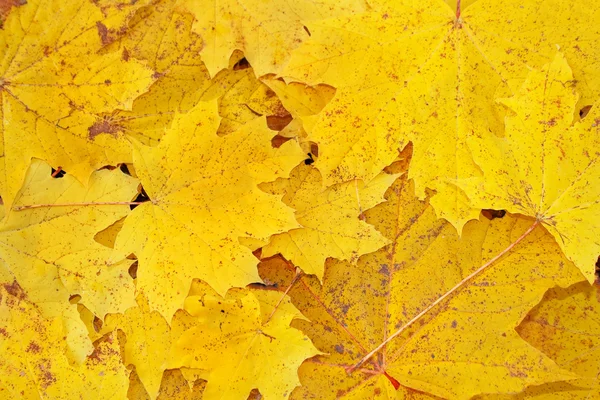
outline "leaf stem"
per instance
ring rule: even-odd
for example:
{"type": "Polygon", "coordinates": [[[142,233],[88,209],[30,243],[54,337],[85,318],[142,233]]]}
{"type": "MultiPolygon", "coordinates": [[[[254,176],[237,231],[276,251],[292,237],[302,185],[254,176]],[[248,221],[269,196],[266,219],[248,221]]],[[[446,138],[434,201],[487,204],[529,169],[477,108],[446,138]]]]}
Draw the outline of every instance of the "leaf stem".
{"type": "Polygon", "coordinates": [[[526,237],[540,224],[540,220],[536,220],[522,235],[501,252],[472,273],[463,279],[447,292],[432,303],[413,318],[398,330],[391,335],[353,366],[346,371],[351,373],[358,368],[380,350],[388,343],[403,332],[422,317],[448,297],[462,287],[466,283],[478,275],[510,251],[526,237]]]}
{"type": "Polygon", "coordinates": [[[140,205],[146,202],[84,202],[80,203],[66,203],[44,204],[39,204],[18,206],[14,206],[13,209],[15,211],[19,211],[38,208],[53,207],[69,207],[94,206],[117,205],[140,205]]]}
{"type": "Polygon", "coordinates": [[[297,266],[296,268],[295,275],[292,280],[290,284],[280,298],[278,302],[269,316],[263,325],[266,325],[271,319],[286,296],[298,279],[303,273],[297,266]]]}

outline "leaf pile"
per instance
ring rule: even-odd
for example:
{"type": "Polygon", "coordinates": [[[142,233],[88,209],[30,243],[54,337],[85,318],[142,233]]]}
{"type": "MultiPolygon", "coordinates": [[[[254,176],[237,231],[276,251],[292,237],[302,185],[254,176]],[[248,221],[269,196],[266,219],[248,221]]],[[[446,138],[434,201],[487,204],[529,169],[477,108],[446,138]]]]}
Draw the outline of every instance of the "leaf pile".
{"type": "Polygon", "coordinates": [[[0,399],[470,399],[600,399],[600,289],[595,283],[600,238],[600,4],[573,0],[282,1],[228,0],[209,4],[190,0],[143,0],[128,2],[105,0],[32,0],[3,2],[0,8],[0,119],[0,399]]]}

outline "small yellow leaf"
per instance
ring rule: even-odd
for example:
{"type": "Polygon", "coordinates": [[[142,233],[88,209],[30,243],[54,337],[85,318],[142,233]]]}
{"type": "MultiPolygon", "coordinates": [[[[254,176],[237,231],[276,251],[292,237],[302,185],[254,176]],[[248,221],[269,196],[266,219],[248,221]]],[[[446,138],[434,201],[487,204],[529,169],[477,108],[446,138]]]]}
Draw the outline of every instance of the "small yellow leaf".
{"type": "Polygon", "coordinates": [[[382,173],[366,184],[356,181],[352,181],[324,188],[319,170],[303,164],[293,169],[289,179],[280,180],[273,185],[276,193],[284,193],[283,201],[296,210],[296,219],[303,226],[272,237],[268,245],[262,248],[262,256],[267,257],[279,253],[309,274],[315,274],[322,280],[325,259],[329,257],[356,262],[359,256],[379,249],[390,242],[370,225],[360,219],[363,212],[384,201],[383,194],[395,179],[395,175],[382,173]]]}
{"type": "Polygon", "coordinates": [[[124,361],[126,365],[134,365],[137,373],[151,399],[156,399],[163,377],[163,372],[166,368],[169,350],[171,345],[170,327],[164,317],[155,311],[150,311],[146,300],[141,294],[137,299],[138,306],[130,308],[122,314],[109,314],[104,321],[105,328],[110,330],[119,329],[125,333],[127,339],[124,348],[124,361]]]}
{"type": "MultiPolygon", "coordinates": [[[[287,297],[282,300],[282,295],[276,291],[270,291],[255,289],[231,289],[224,299],[204,284],[192,289],[192,294],[186,300],[184,309],[193,317],[194,321],[181,335],[174,344],[172,353],[173,363],[184,366],[207,369],[210,373],[204,395],[205,400],[228,398],[244,398],[256,387],[265,398],[279,399],[287,397],[298,383],[297,369],[302,361],[318,353],[308,338],[299,331],[290,327],[290,322],[295,318],[304,318],[287,297]]],[[[185,313],[177,312],[173,324],[179,324],[185,313]]]]}

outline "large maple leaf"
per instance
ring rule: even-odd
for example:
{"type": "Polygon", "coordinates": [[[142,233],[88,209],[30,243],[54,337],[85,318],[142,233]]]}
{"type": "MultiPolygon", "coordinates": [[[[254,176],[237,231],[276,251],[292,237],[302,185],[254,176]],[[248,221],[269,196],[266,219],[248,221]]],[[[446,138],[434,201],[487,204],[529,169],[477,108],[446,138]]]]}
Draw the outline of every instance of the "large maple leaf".
{"type": "Polygon", "coordinates": [[[336,98],[322,111],[320,119],[309,134],[320,146],[320,157],[316,165],[322,171],[326,185],[359,177],[367,181],[392,162],[400,148],[410,140],[416,147],[409,176],[414,178],[418,195],[424,197],[426,187],[437,189],[438,194],[431,200],[437,211],[460,229],[466,221],[477,216],[478,210],[472,209],[465,194],[448,182],[480,178],[480,172],[471,155],[471,142],[493,145],[492,139],[503,134],[503,111],[494,105],[495,98],[514,94],[526,76],[529,67],[540,67],[554,56],[556,45],[561,45],[575,73],[585,104],[591,104],[600,86],[600,53],[597,44],[600,34],[596,21],[600,6],[581,0],[566,2],[559,0],[480,0],[453,10],[442,0],[428,0],[419,2],[375,1],[368,13],[307,23],[311,36],[295,51],[283,75],[309,84],[328,83],[337,88],[336,98]]]}
{"type": "Polygon", "coordinates": [[[0,156],[0,192],[5,204],[10,205],[19,188],[32,156],[46,160],[54,167],[62,167],[85,183],[93,170],[118,160],[127,162],[130,158],[130,148],[127,141],[109,134],[92,136],[86,126],[72,125],[62,119],[79,115],[85,119],[86,114],[107,112],[117,108],[131,108],[133,99],[146,90],[153,81],[151,70],[133,59],[125,61],[118,52],[102,55],[97,52],[103,45],[103,33],[118,22],[124,23],[135,8],[114,5],[101,8],[86,0],[64,2],[53,0],[33,0],[11,12],[0,32],[0,95],[2,99],[2,119],[0,156]]]}
{"type": "MultiPolygon", "coordinates": [[[[539,225],[515,247],[483,272],[392,340],[351,375],[346,374],[370,350],[390,337],[468,275],[507,248],[521,235],[533,226],[534,221],[507,215],[503,219],[475,221],[468,223],[460,239],[449,223],[437,219],[431,206],[415,198],[412,183],[402,176],[388,192],[387,201],[366,212],[366,219],[393,242],[379,251],[362,256],[356,265],[336,260],[328,260],[322,285],[315,279],[302,276],[289,292],[294,303],[312,322],[301,321],[294,325],[306,332],[320,350],[328,354],[306,361],[299,371],[303,387],[294,392],[292,398],[370,397],[377,393],[389,393],[392,387],[385,374],[403,386],[447,398],[468,398],[478,393],[511,392],[520,391],[529,385],[566,379],[571,375],[560,371],[552,361],[521,339],[514,329],[531,308],[538,303],[547,289],[557,284],[565,286],[583,279],[580,273],[562,254],[550,235],[539,225]]],[[[290,274],[284,280],[281,266],[271,261],[261,265],[262,275],[283,289],[289,286],[290,274]]]]}
{"type": "Polygon", "coordinates": [[[512,98],[499,100],[513,112],[506,119],[506,132],[504,137],[494,139],[492,146],[478,147],[475,158],[483,171],[485,178],[481,184],[463,186],[475,206],[485,208],[503,209],[537,218],[547,227],[565,253],[581,270],[589,281],[593,282],[595,265],[600,249],[600,187],[596,184],[600,179],[600,108],[596,104],[582,121],[574,121],[574,115],[579,97],[575,89],[572,72],[563,55],[558,53],[551,64],[547,65],[540,71],[532,71],[520,90],[512,98]]]}
{"type": "Polygon", "coordinates": [[[49,317],[62,316],[70,338],[68,343],[76,359],[80,360],[90,348],[81,338],[81,330],[85,331],[73,305],[69,305],[69,297],[79,295],[82,303],[101,319],[108,312],[121,312],[134,304],[134,283],[126,272],[131,262],[126,260],[112,265],[107,263],[113,250],[96,242],[93,238],[97,232],[125,216],[129,211],[128,205],[109,205],[115,202],[129,202],[137,192],[138,181],[124,174],[119,170],[103,170],[93,173],[86,188],[69,174],[61,178],[52,178],[50,166],[39,160],[34,160],[27,174],[25,183],[14,202],[24,210],[10,212],[0,227],[0,279],[2,284],[15,284],[22,288],[29,301],[39,305],[40,309],[49,317]],[[35,205],[58,205],[57,207],[28,208],[35,205]],[[91,203],[110,203],[97,207],[87,206],[91,203]],[[65,200],[73,205],[62,204],[65,200]]]}
{"type": "Polygon", "coordinates": [[[302,315],[291,303],[290,299],[276,291],[256,289],[231,289],[223,299],[203,282],[193,285],[184,307],[185,312],[178,312],[173,319],[174,340],[171,355],[173,365],[204,369],[209,371],[208,382],[202,398],[206,400],[229,398],[246,398],[253,388],[258,388],[266,398],[285,398],[298,383],[297,369],[302,361],[319,353],[305,335],[290,326],[292,319],[303,319],[302,315]]]}
{"type": "Polygon", "coordinates": [[[219,292],[224,294],[230,287],[242,286],[259,280],[256,270],[256,260],[249,249],[239,243],[240,236],[262,239],[298,226],[291,210],[276,197],[259,190],[257,184],[288,175],[291,169],[306,157],[295,142],[287,142],[277,150],[271,147],[272,131],[268,130],[264,118],[256,119],[237,131],[221,137],[216,134],[219,123],[215,102],[201,102],[191,111],[178,117],[157,147],[140,146],[134,152],[134,167],[151,201],[138,207],[128,216],[114,246],[121,257],[134,253],[139,261],[137,288],[147,296],[152,309],[157,309],[168,319],[182,304],[193,278],[202,278],[219,292]]]}

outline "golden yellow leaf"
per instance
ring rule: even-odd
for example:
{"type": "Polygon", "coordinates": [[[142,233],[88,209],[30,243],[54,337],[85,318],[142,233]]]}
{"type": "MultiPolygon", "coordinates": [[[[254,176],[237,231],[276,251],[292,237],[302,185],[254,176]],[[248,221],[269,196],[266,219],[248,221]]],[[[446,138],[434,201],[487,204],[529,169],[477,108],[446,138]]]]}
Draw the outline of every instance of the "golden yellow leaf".
{"type": "MultiPolygon", "coordinates": [[[[415,198],[413,184],[401,176],[386,194],[387,201],[366,212],[367,220],[393,242],[381,250],[362,256],[356,265],[332,259],[327,261],[322,286],[315,278],[301,277],[289,292],[294,303],[311,322],[299,321],[293,324],[307,334],[325,355],[306,361],[300,369],[300,379],[303,386],[295,391],[292,398],[316,397],[320,398],[353,397],[357,391],[363,396],[388,393],[394,378],[401,386],[446,398],[465,399],[479,393],[518,392],[529,385],[568,379],[573,376],[559,368],[548,358],[521,339],[514,330],[518,323],[541,298],[546,290],[556,284],[565,286],[582,279],[581,273],[562,255],[552,237],[539,225],[511,251],[449,298],[424,316],[348,377],[347,370],[469,274],[503,251],[530,227],[534,221],[507,215],[502,219],[474,221],[467,224],[461,238],[450,224],[436,218],[431,206],[415,198]],[[386,372],[392,378],[384,380],[386,372]]],[[[281,265],[274,266],[267,264],[259,267],[269,283],[277,283],[279,288],[287,288],[290,277],[282,278],[281,265]]]]}
{"type": "Polygon", "coordinates": [[[130,308],[122,314],[109,314],[104,321],[105,329],[109,330],[120,329],[125,333],[127,339],[124,349],[124,361],[126,365],[134,365],[136,372],[151,400],[157,397],[163,376],[163,372],[166,368],[171,342],[170,329],[169,325],[162,315],[155,311],[150,311],[146,300],[141,294],[137,299],[138,306],[130,308]]]}
{"type": "Polygon", "coordinates": [[[598,222],[600,218],[600,187],[596,184],[600,179],[600,109],[596,105],[583,120],[574,123],[574,114],[578,98],[574,85],[572,72],[564,56],[559,52],[552,63],[538,71],[531,71],[528,78],[514,97],[499,100],[513,112],[506,117],[506,136],[494,139],[493,145],[478,148],[476,160],[486,176],[482,184],[464,186],[475,207],[502,209],[540,219],[566,254],[584,274],[591,283],[594,279],[594,266],[600,250],[600,233],[598,222]]]}
{"type": "Polygon", "coordinates": [[[282,108],[278,98],[266,94],[267,87],[255,78],[252,69],[236,70],[228,69],[222,71],[211,80],[207,70],[200,57],[200,53],[203,46],[202,39],[192,31],[193,16],[188,13],[180,13],[177,4],[178,0],[163,0],[143,9],[136,15],[125,35],[103,50],[107,52],[120,52],[124,58],[135,58],[146,61],[155,71],[156,81],[149,90],[134,101],[132,110],[118,110],[98,115],[89,115],[90,121],[78,119],[79,123],[91,125],[94,132],[100,133],[127,134],[148,145],[156,145],[177,114],[189,112],[199,100],[206,101],[219,99],[219,114],[222,118],[218,133],[225,134],[232,132],[259,115],[272,113],[282,108]]]}
{"type": "Polygon", "coordinates": [[[134,166],[151,201],[138,207],[128,216],[116,242],[117,258],[135,253],[139,261],[137,288],[147,296],[151,309],[159,311],[168,319],[181,307],[193,278],[204,279],[221,294],[230,288],[260,281],[255,267],[257,262],[251,251],[239,243],[238,238],[245,236],[261,239],[297,227],[292,211],[277,198],[258,189],[257,184],[288,175],[290,170],[305,157],[296,143],[290,142],[277,149],[272,149],[270,141],[273,134],[267,128],[263,118],[256,119],[237,131],[223,137],[216,136],[219,120],[215,102],[202,102],[189,112],[176,118],[172,126],[156,148],[140,146],[134,152],[134,166]]]}
{"type": "MultiPolygon", "coordinates": [[[[299,267],[307,274],[314,274],[322,280],[325,259],[329,257],[356,262],[359,256],[377,250],[390,242],[371,226],[360,219],[363,212],[384,201],[383,195],[397,176],[382,173],[366,184],[356,181],[352,181],[324,188],[320,172],[313,167],[302,164],[292,171],[289,179],[280,179],[269,186],[273,193],[284,194],[282,201],[296,210],[296,220],[303,226],[274,236],[270,240],[269,244],[262,248],[262,256],[268,257],[279,253],[299,267]]],[[[268,186],[262,185],[265,190],[268,186]]]]}
{"type": "Polygon", "coordinates": [[[23,293],[12,292],[3,287],[0,290],[0,397],[8,399],[38,399],[42,398],[59,399],[89,398],[92,392],[95,399],[105,399],[124,398],[127,391],[128,373],[121,361],[119,345],[115,335],[110,335],[97,343],[94,351],[81,366],[71,366],[64,352],[66,344],[64,337],[66,333],[60,319],[45,319],[36,307],[23,297],[23,293]]]}
{"type": "Polygon", "coordinates": [[[112,253],[111,249],[98,243],[93,239],[96,232],[125,216],[130,211],[127,205],[85,206],[91,202],[126,202],[135,196],[138,181],[124,174],[119,170],[101,170],[93,173],[89,180],[89,186],[85,187],[69,174],[59,179],[51,178],[51,168],[42,161],[34,160],[30,168],[24,185],[15,201],[16,206],[59,204],[66,198],[74,206],[28,208],[18,211],[11,211],[0,229],[0,241],[2,268],[8,270],[35,304],[56,301],[68,301],[69,295],[80,294],[82,303],[96,315],[102,317],[109,312],[120,312],[135,304],[133,296],[133,283],[126,271],[132,261],[111,265],[106,262],[112,253]]]}
{"type": "Polygon", "coordinates": [[[127,161],[130,157],[130,145],[123,138],[109,134],[92,135],[87,126],[73,125],[63,119],[76,120],[77,115],[84,119],[86,114],[107,112],[117,108],[130,109],[134,98],[147,90],[153,80],[151,70],[135,60],[124,61],[117,52],[101,55],[97,53],[104,43],[106,30],[132,13],[136,6],[109,6],[102,9],[88,1],[31,0],[25,5],[14,9],[5,22],[0,34],[0,93],[2,97],[1,116],[4,122],[0,131],[3,144],[0,156],[0,192],[5,203],[9,208],[21,185],[31,157],[47,160],[54,167],[61,167],[85,183],[93,169],[115,162],[112,160],[127,161]]]}
{"type": "Polygon", "coordinates": [[[202,47],[202,40],[195,34],[191,32],[193,17],[188,14],[181,14],[174,11],[176,0],[162,0],[140,10],[125,33],[119,39],[103,49],[105,53],[121,53],[121,58],[126,60],[135,59],[142,60],[155,71],[153,78],[157,79],[147,92],[136,98],[131,109],[120,109],[96,115],[90,114],[84,121],[79,115],[77,121],[73,120],[73,124],[87,124],[95,134],[108,133],[115,135],[128,135],[147,145],[156,145],[178,112],[187,112],[200,100],[206,87],[210,85],[210,78],[206,69],[200,58],[199,53],[202,47]]]}
{"type": "Polygon", "coordinates": [[[426,187],[436,189],[438,195],[431,200],[437,211],[460,230],[466,221],[477,216],[478,210],[471,208],[466,194],[450,183],[482,178],[472,156],[472,142],[493,146],[494,138],[503,135],[503,109],[494,104],[495,98],[514,94],[526,77],[529,67],[540,67],[554,56],[557,44],[561,46],[573,68],[587,105],[597,95],[600,84],[600,49],[596,44],[600,37],[600,32],[596,29],[600,6],[581,0],[566,2],[559,0],[482,0],[465,5],[459,14],[442,0],[403,2],[382,0],[371,2],[372,9],[367,13],[306,23],[312,35],[295,52],[282,75],[308,84],[327,83],[337,88],[336,96],[323,111],[309,135],[320,145],[320,157],[316,165],[323,173],[325,185],[357,178],[367,181],[376,175],[396,157],[398,150],[410,140],[416,146],[409,176],[415,179],[417,194],[424,199],[426,187]]]}
{"type": "MultiPolygon", "coordinates": [[[[75,305],[68,304],[70,296],[78,294],[81,302],[96,315],[102,317],[109,312],[120,312],[135,304],[133,282],[127,273],[131,261],[125,260],[115,264],[107,263],[113,251],[93,240],[95,233],[125,216],[130,211],[127,205],[76,206],[29,208],[19,211],[11,211],[0,228],[0,281],[5,284],[12,284],[14,280],[22,287],[29,300],[39,306],[46,317],[63,316],[69,338],[68,342],[75,359],[80,361],[91,349],[85,328],[80,320],[75,305]]],[[[119,170],[101,170],[92,174],[87,188],[68,174],[61,178],[51,178],[51,167],[41,161],[34,160],[27,174],[24,184],[15,201],[16,206],[37,205],[62,203],[125,202],[135,196],[138,181],[124,174],[119,170]]]]}
{"type": "Polygon", "coordinates": [[[256,387],[265,398],[281,399],[287,397],[298,383],[297,368],[305,359],[319,353],[305,335],[290,326],[291,320],[305,317],[291,304],[290,299],[275,291],[255,289],[231,289],[224,299],[205,284],[195,284],[183,307],[193,318],[180,310],[173,319],[174,330],[183,330],[174,325],[183,323],[186,329],[174,343],[171,354],[174,365],[208,369],[210,373],[203,398],[207,400],[227,398],[244,398],[256,387]]]}
{"type": "Polygon", "coordinates": [[[359,0],[325,1],[310,1],[304,0],[293,3],[285,2],[260,2],[244,0],[216,0],[210,3],[201,3],[190,0],[186,0],[181,4],[195,16],[194,30],[202,37],[205,45],[202,51],[202,57],[212,77],[227,65],[229,57],[234,50],[239,49],[244,53],[259,76],[269,73],[278,73],[290,56],[290,52],[309,36],[304,27],[304,21],[313,20],[362,12],[367,8],[367,3],[359,0]]]}

